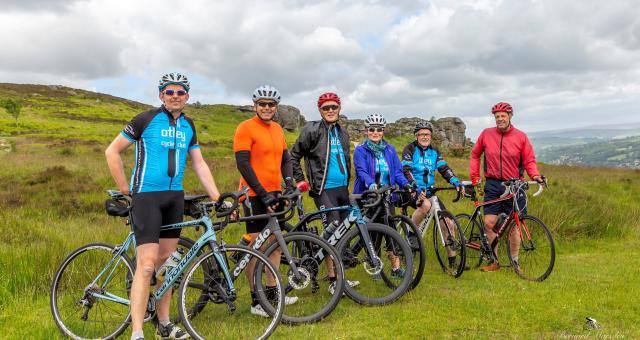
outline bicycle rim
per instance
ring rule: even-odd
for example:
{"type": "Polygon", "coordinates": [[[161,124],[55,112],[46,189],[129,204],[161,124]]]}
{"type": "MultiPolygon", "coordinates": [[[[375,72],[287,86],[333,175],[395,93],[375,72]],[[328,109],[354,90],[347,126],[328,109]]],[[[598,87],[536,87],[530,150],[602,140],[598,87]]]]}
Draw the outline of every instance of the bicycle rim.
{"type": "Polygon", "coordinates": [[[456,278],[462,275],[466,259],[465,254],[465,247],[463,233],[457,220],[452,214],[447,211],[440,211],[438,214],[438,220],[434,219],[433,226],[433,239],[435,252],[441,267],[445,273],[456,278]]]}
{"type": "Polygon", "coordinates": [[[466,259],[465,264],[470,266],[470,268],[475,269],[479,267],[483,261],[481,250],[481,238],[480,234],[482,231],[482,226],[476,219],[470,220],[471,216],[467,214],[458,214],[456,217],[463,231],[465,238],[465,251],[466,259]]]}
{"type": "Polygon", "coordinates": [[[413,254],[413,268],[412,281],[409,287],[410,291],[419,284],[423,275],[426,261],[426,254],[424,242],[418,229],[409,217],[401,215],[398,215],[390,217],[390,222],[395,230],[399,232],[409,245],[413,254]]]}
{"type": "Polygon", "coordinates": [[[521,277],[527,280],[534,281],[543,281],[551,274],[555,261],[555,245],[551,233],[544,223],[539,219],[533,216],[523,216],[520,218],[521,226],[519,229],[515,223],[509,228],[507,235],[509,235],[508,249],[510,259],[516,273],[521,277]],[[518,247],[514,246],[519,238],[520,242],[518,247]],[[516,239],[515,243],[512,239],[516,239]]]}
{"type": "MultiPolygon", "coordinates": [[[[285,286],[291,291],[287,293],[288,298],[297,298],[297,302],[290,305],[285,305],[282,321],[288,323],[310,323],[320,321],[331,313],[339,303],[344,287],[344,276],[342,264],[335,250],[326,241],[311,233],[295,232],[283,235],[292,260],[300,275],[299,279],[295,277],[290,261],[282,255],[280,265],[278,269],[283,279],[285,286]],[[331,263],[331,276],[335,278],[334,284],[330,279],[329,263],[331,263]],[[328,291],[333,283],[333,294],[328,291]]],[[[265,255],[270,258],[275,251],[281,251],[277,242],[273,242],[265,251],[265,255]]]]}
{"type": "Polygon", "coordinates": [[[98,297],[97,294],[104,295],[111,294],[126,300],[133,276],[133,268],[131,262],[125,254],[119,255],[109,268],[105,268],[114,257],[113,246],[95,243],[80,247],[65,258],[54,276],[50,293],[50,301],[52,313],[55,321],[64,334],[72,338],[81,339],[115,338],[127,328],[130,320],[130,310],[129,305],[122,304],[98,297]],[[104,269],[104,274],[92,286],[92,283],[104,269]]]}
{"type": "Polygon", "coordinates": [[[381,305],[388,304],[398,299],[407,291],[412,280],[411,275],[406,274],[402,277],[392,274],[392,258],[397,258],[398,268],[407,273],[413,273],[413,261],[412,256],[405,256],[405,254],[411,254],[411,250],[407,242],[394,230],[388,226],[371,222],[367,227],[368,234],[372,241],[375,253],[382,266],[374,267],[370,265],[371,260],[364,248],[364,244],[358,228],[354,228],[345,235],[338,245],[338,253],[342,258],[345,270],[345,279],[352,281],[359,281],[359,285],[352,287],[345,285],[345,293],[356,302],[367,305],[381,305]],[[386,275],[388,282],[383,279],[386,275]]]}
{"type": "MultiPolygon", "coordinates": [[[[229,294],[229,287],[221,271],[216,268],[227,264],[220,265],[215,259],[213,252],[208,252],[199,257],[184,275],[178,294],[178,305],[180,316],[186,329],[192,337],[197,339],[238,338],[265,339],[275,330],[282,317],[284,301],[284,290],[280,276],[270,262],[263,255],[243,246],[235,245],[228,245],[219,248],[220,253],[225,259],[225,263],[232,252],[241,253],[240,258],[255,259],[259,265],[255,267],[254,276],[255,280],[260,283],[255,289],[258,296],[265,296],[265,292],[260,288],[267,285],[265,281],[266,277],[264,269],[274,277],[276,288],[273,295],[276,301],[274,310],[267,310],[268,318],[251,314],[252,302],[252,293],[249,280],[246,275],[247,268],[241,269],[249,262],[241,260],[238,265],[230,261],[231,268],[228,270],[233,274],[237,270],[238,275],[233,283],[235,290],[235,298],[229,294]],[[202,290],[207,290],[207,299],[202,299],[202,290]],[[194,308],[199,309],[198,313],[190,315],[194,308]],[[214,262],[218,265],[214,267],[205,264],[214,262]]],[[[263,305],[263,310],[268,309],[263,305]]]]}

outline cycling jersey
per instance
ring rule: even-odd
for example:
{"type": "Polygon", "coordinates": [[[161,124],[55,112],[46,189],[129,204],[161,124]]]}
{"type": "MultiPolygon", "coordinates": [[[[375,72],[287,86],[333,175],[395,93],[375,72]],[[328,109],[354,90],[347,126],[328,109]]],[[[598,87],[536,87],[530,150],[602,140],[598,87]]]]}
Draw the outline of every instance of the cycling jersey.
{"type": "Polygon", "coordinates": [[[345,155],[340,140],[339,131],[336,127],[331,127],[329,134],[330,149],[329,156],[329,165],[327,171],[327,177],[325,187],[325,189],[329,189],[348,185],[347,168],[345,155]]]}
{"type": "Polygon", "coordinates": [[[389,174],[389,167],[382,153],[377,155],[375,162],[375,177],[377,184],[382,185],[389,185],[390,181],[389,174]]]}
{"type": "Polygon", "coordinates": [[[195,148],[199,148],[194,124],[191,119],[182,114],[176,119],[163,106],[139,114],[133,118],[120,134],[135,144],[135,166],[132,173],[130,184],[130,193],[183,190],[182,181],[188,151],[195,148]]]}
{"type": "Polygon", "coordinates": [[[435,184],[435,170],[437,169],[446,181],[454,185],[459,181],[438,150],[434,148],[430,145],[425,148],[421,147],[416,140],[406,146],[403,150],[402,162],[404,175],[409,181],[415,181],[418,187],[421,191],[435,184]]]}
{"type": "Polygon", "coordinates": [[[534,151],[525,133],[511,126],[508,131],[504,133],[497,128],[488,128],[483,130],[472,150],[470,162],[470,175],[471,179],[474,184],[478,182],[480,178],[480,157],[484,152],[484,177],[491,178],[503,181],[513,178],[521,178],[525,170],[531,178],[540,175],[536,165],[536,161],[534,151]]]}
{"type": "MultiPolygon", "coordinates": [[[[257,116],[239,123],[235,133],[233,149],[235,153],[246,151],[250,152],[250,165],[256,176],[260,184],[266,192],[272,192],[281,191],[283,155],[287,149],[284,133],[280,125],[275,122],[265,123],[257,116]]],[[[256,196],[255,188],[251,187],[245,179],[241,177],[240,181],[240,185],[249,187],[249,196],[256,196]]]]}

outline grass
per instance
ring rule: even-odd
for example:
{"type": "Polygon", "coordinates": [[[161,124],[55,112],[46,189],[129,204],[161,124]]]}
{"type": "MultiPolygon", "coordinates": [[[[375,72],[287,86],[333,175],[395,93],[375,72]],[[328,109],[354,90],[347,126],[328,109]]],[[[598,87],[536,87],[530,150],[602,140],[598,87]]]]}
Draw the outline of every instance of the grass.
{"type": "MultiPolygon", "coordinates": [[[[531,213],[543,219],[552,230],[557,243],[558,254],[553,274],[543,283],[526,282],[507,270],[496,273],[465,272],[459,279],[451,279],[440,271],[432,249],[428,248],[427,267],[423,281],[417,288],[392,305],[376,308],[362,307],[345,298],[330,317],[321,323],[294,327],[280,325],[273,338],[344,339],[395,338],[490,338],[496,336],[508,338],[595,338],[614,337],[630,339],[640,337],[637,269],[640,265],[640,204],[640,171],[630,170],[541,165],[542,172],[550,178],[550,189],[529,201],[531,213]],[[582,329],[586,316],[595,317],[604,327],[600,332],[589,332],[582,329]]],[[[53,273],[62,259],[75,248],[89,242],[119,243],[130,228],[104,213],[105,189],[114,187],[102,154],[108,143],[135,113],[145,109],[144,105],[104,95],[44,87],[18,87],[0,84],[0,98],[20,98],[24,104],[17,129],[11,117],[0,112],[0,138],[11,145],[12,152],[0,151],[0,245],[0,328],[7,339],[28,339],[61,338],[48,307],[48,291],[53,273]]],[[[231,112],[229,105],[206,106],[191,108],[206,159],[222,191],[237,189],[238,176],[230,148],[235,125],[248,116],[231,112]]],[[[452,204],[450,192],[441,196],[447,207],[455,213],[473,211],[469,200],[452,204]]],[[[467,159],[446,157],[453,169],[464,179],[468,165],[467,159]]],[[[186,170],[185,185],[189,193],[203,192],[192,170],[186,170]]],[[[221,234],[226,241],[236,243],[245,228],[235,224],[221,234]]],[[[128,174],[133,156],[130,151],[123,157],[128,174]]],[[[292,143],[297,135],[288,132],[287,141],[292,143]]],[[[310,210],[313,205],[307,197],[306,205],[310,210]]],[[[399,140],[394,142],[399,150],[403,146],[399,140]]],[[[197,238],[194,230],[186,234],[197,238]]]]}

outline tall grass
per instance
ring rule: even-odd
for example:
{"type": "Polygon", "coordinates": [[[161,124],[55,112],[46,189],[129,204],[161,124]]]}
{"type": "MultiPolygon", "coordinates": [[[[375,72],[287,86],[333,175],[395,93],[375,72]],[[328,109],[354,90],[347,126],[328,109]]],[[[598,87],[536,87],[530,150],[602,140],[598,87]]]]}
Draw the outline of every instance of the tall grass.
{"type": "MultiPolygon", "coordinates": [[[[275,334],[277,338],[315,338],[362,339],[374,337],[449,338],[457,337],[556,338],[567,335],[590,335],[581,329],[586,316],[596,317],[605,327],[603,334],[614,335],[618,332],[628,338],[640,336],[637,321],[640,311],[636,301],[640,291],[636,273],[640,263],[640,220],[640,171],[541,165],[541,170],[550,179],[550,188],[538,197],[529,197],[529,212],[541,218],[551,229],[557,242],[558,258],[555,269],[548,280],[541,284],[522,281],[509,271],[489,274],[466,272],[458,281],[441,274],[429,247],[426,275],[419,287],[393,305],[377,308],[363,308],[345,298],[329,319],[318,324],[298,327],[281,326],[275,334]]],[[[119,243],[130,229],[119,219],[107,216],[103,210],[104,190],[114,186],[102,154],[109,142],[134,114],[144,109],[143,105],[76,92],[65,97],[32,97],[24,107],[18,128],[6,117],[0,118],[0,137],[10,141],[14,151],[0,154],[0,283],[0,328],[3,332],[2,338],[59,338],[48,309],[48,289],[54,271],[62,259],[74,248],[89,242],[119,243]]],[[[249,116],[231,112],[230,106],[206,106],[188,109],[195,120],[204,155],[222,192],[236,190],[239,178],[231,148],[231,140],[236,124],[249,116]]],[[[469,201],[451,203],[452,193],[441,195],[447,207],[455,213],[472,211],[473,207],[469,201]]],[[[468,160],[448,157],[448,161],[461,179],[468,179],[468,160]]],[[[188,193],[202,193],[201,187],[192,170],[187,169],[184,185],[188,193]]],[[[237,242],[245,226],[232,225],[220,235],[228,242],[237,242]]],[[[123,157],[128,174],[133,156],[130,149],[123,157]]],[[[288,133],[287,140],[291,144],[297,135],[288,133]]],[[[187,231],[188,237],[198,237],[196,231],[187,231]]],[[[312,210],[313,204],[306,198],[306,206],[312,210]]]]}

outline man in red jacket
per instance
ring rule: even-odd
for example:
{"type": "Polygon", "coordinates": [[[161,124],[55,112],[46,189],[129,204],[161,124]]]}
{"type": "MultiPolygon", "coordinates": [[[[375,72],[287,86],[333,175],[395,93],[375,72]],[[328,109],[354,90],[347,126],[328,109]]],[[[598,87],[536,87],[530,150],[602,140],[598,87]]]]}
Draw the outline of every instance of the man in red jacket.
{"type": "MultiPolygon", "coordinates": [[[[526,134],[510,124],[513,116],[513,109],[511,105],[505,102],[499,102],[492,107],[492,113],[495,119],[496,127],[483,130],[472,150],[470,162],[470,175],[473,185],[477,185],[480,181],[480,157],[484,152],[484,175],[486,180],[484,192],[484,202],[496,199],[506,190],[500,183],[512,178],[522,178],[525,170],[533,180],[543,183],[542,178],[537,168],[534,150],[526,134]]],[[[512,201],[502,201],[484,207],[485,216],[484,221],[486,235],[490,244],[497,235],[492,231],[500,213],[510,214],[512,209],[512,201]]],[[[512,248],[516,251],[514,258],[517,263],[517,253],[520,241],[516,232],[508,238],[512,248]]],[[[501,267],[495,262],[481,268],[485,271],[496,271],[501,267]]],[[[518,203],[519,207],[525,207],[525,199],[524,194],[518,194],[518,203]]],[[[526,208],[520,212],[526,215],[526,208]]]]}

